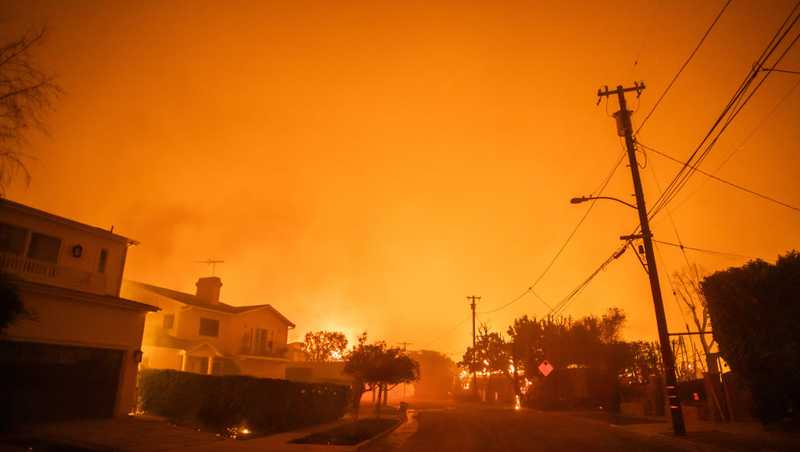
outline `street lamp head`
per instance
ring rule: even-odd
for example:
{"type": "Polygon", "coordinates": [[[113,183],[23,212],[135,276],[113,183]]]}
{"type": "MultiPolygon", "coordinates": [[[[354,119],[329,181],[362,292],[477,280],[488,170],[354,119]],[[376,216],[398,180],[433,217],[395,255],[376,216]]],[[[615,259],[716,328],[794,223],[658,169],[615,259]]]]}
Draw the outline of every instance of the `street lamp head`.
{"type": "Polygon", "coordinates": [[[571,204],[579,204],[584,202],[588,200],[587,199],[586,197],[572,197],[570,201],[571,204]]]}

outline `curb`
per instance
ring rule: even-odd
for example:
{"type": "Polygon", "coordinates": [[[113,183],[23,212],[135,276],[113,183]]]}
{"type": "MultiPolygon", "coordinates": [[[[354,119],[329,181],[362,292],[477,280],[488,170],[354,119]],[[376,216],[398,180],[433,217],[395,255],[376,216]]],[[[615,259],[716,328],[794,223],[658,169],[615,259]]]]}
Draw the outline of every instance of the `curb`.
{"type": "Polygon", "coordinates": [[[382,439],[409,422],[409,417],[407,414],[404,419],[402,417],[400,422],[386,430],[354,446],[352,450],[359,451],[375,442],[376,442],[382,439]]]}

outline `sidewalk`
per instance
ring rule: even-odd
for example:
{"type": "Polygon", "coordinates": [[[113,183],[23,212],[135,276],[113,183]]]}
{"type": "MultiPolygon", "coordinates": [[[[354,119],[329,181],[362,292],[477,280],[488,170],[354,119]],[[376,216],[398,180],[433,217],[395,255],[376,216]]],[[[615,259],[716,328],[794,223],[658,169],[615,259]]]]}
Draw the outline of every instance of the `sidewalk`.
{"type": "Polygon", "coordinates": [[[604,423],[628,432],[668,440],[677,447],[687,450],[710,451],[760,451],[800,451],[800,433],[793,433],[778,431],[765,431],[758,422],[712,422],[695,420],[687,423],[687,437],[675,437],[672,432],[672,425],[669,419],[664,417],[654,417],[620,416],[620,422],[616,422],[612,419],[600,417],[605,413],[562,413],[604,423]]]}
{"type": "Polygon", "coordinates": [[[197,430],[184,426],[177,426],[162,419],[143,416],[114,419],[72,421],[36,425],[9,436],[0,437],[0,452],[28,451],[27,446],[33,445],[36,449],[53,450],[47,447],[60,447],[56,450],[142,452],[173,451],[187,452],[192,451],[202,452],[221,451],[265,451],[288,452],[325,451],[357,451],[359,446],[331,446],[325,445],[291,444],[290,441],[351,422],[352,418],[346,417],[337,421],[266,436],[235,440],[213,433],[197,430]]]}

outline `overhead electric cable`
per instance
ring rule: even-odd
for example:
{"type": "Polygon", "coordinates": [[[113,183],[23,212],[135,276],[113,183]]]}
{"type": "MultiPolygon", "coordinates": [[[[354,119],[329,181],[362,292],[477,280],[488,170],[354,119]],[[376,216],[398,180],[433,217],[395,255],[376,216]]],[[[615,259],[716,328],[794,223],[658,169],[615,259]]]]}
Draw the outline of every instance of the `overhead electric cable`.
{"type": "Polygon", "coordinates": [[[676,247],[687,250],[711,254],[727,256],[740,258],[751,259],[756,259],[756,257],[739,254],[735,253],[719,251],[695,247],[680,244],[656,239],[651,239],[656,243],[676,247]]]}
{"type": "MultiPolygon", "coordinates": [[[[591,212],[597,200],[593,199],[584,213],[548,264],[529,287],[518,296],[500,306],[484,312],[485,313],[495,313],[512,305],[521,299],[530,292],[534,294],[545,306],[552,310],[553,307],[542,298],[534,289],[549,271],[566,248],[588,216],[591,212]]],[[[600,185],[593,194],[593,196],[600,196],[603,192],[613,177],[623,160],[626,154],[622,152],[616,162],[600,185]]]]}
{"type": "MultiPolygon", "coordinates": [[[[800,207],[795,206],[779,200],[775,198],[748,188],[736,183],[724,179],[702,170],[694,166],[690,165],[693,170],[714,180],[760,198],[795,211],[800,212],[800,207]]],[[[636,142],[640,146],[654,153],[679,164],[683,164],[685,163],[668,154],[651,147],[640,142],[636,142]]]]}
{"type": "Polygon", "coordinates": [[[638,134],[658,107],[675,83],[685,69],[692,60],[724,13],[732,1],[733,0],[727,0],[713,21],[709,26],[695,47],[674,76],[665,89],[656,101],[651,109],[636,130],[634,134],[638,134]]]}
{"type": "MultiPolygon", "coordinates": [[[[728,154],[717,166],[710,174],[717,174],[739,151],[743,150],[747,143],[768,123],[770,118],[778,111],[783,104],[794,92],[800,85],[800,77],[796,82],[790,86],[777,103],[761,118],[757,124],[738,145],[733,148],[728,154]]],[[[687,195],[681,200],[680,204],[674,207],[673,211],[677,210],[692,198],[701,189],[704,184],[702,184],[691,193],[687,195]]]]}
{"type": "MultiPolygon", "coordinates": [[[[762,53],[760,58],[750,71],[738,89],[699,144],[695,149],[655,203],[650,212],[650,218],[654,217],[685,185],[694,172],[689,167],[697,168],[707,156],[722,134],[764,83],[771,72],[766,73],[754,88],[748,92],[749,87],[760,73],[768,58],[772,55],[795,25],[800,17],[800,15],[795,16],[795,12],[800,4],[800,0],[795,5],[786,19],[762,53]]],[[[799,34],[783,52],[774,64],[778,64],[798,40],[799,34]]]]}

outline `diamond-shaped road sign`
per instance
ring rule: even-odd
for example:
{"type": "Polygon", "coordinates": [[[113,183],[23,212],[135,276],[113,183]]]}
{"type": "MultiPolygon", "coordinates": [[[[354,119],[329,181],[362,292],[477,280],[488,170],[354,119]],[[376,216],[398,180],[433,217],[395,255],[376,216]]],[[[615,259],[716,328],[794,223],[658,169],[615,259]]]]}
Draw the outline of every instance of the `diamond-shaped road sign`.
{"type": "Polygon", "coordinates": [[[539,371],[546,377],[547,376],[554,370],[554,366],[547,361],[547,360],[543,360],[538,367],[539,371]]]}

